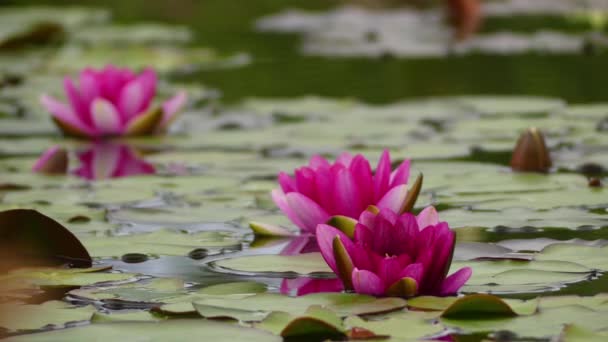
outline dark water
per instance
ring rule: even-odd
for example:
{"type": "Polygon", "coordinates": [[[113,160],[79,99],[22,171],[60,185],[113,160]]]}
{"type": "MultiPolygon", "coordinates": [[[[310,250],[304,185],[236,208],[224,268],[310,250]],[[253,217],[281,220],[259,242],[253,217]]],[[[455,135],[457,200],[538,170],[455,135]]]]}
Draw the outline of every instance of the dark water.
{"type": "MultiPolygon", "coordinates": [[[[253,24],[257,18],[289,8],[320,10],[331,8],[343,3],[336,0],[132,0],[90,0],[84,1],[62,0],[45,1],[37,0],[8,0],[6,4],[38,4],[98,6],[110,9],[116,22],[123,23],[146,21],[159,21],[187,26],[195,32],[195,44],[214,48],[221,53],[247,52],[253,57],[253,63],[245,67],[225,70],[201,71],[185,77],[187,81],[200,82],[222,91],[224,101],[233,102],[249,96],[290,97],[311,94],[334,97],[354,97],[368,102],[381,103],[407,98],[443,95],[476,94],[521,94],[559,97],[571,102],[595,102],[608,100],[608,93],[604,90],[608,82],[608,59],[605,53],[582,52],[576,55],[521,54],[509,56],[473,55],[426,59],[399,59],[388,56],[380,58],[329,58],[302,56],[298,52],[299,36],[254,32],[253,24]]],[[[524,32],[549,27],[559,27],[566,30],[579,31],[583,28],[555,18],[537,17],[518,17],[505,19],[493,19],[485,24],[485,31],[511,30],[524,32]]]]}

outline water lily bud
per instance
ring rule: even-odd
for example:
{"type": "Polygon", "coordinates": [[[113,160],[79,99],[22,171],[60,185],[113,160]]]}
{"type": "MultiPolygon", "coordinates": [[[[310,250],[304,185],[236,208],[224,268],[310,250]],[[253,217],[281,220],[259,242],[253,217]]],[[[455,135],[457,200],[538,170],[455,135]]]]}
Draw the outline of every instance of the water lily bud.
{"type": "Polygon", "coordinates": [[[455,28],[455,39],[461,41],[465,40],[474,34],[479,28],[482,20],[480,1],[478,0],[448,0],[448,13],[450,21],[455,28]]]}
{"type": "Polygon", "coordinates": [[[510,164],[513,171],[530,172],[547,172],[552,164],[550,155],[546,146],[544,137],[541,131],[534,127],[527,130],[521,135],[513,152],[510,164]]]}

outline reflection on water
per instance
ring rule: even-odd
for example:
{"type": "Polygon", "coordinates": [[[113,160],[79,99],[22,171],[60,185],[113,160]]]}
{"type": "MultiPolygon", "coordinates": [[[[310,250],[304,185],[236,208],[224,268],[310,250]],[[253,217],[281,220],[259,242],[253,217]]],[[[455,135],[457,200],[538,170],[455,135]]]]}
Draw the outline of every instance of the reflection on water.
{"type": "Polygon", "coordinates": [[[139,175],[152,174],[156,171],[154,166],[143,159],[135,148],[125,144],[105,142],[103,143],[95,143],[83,148],[78,148],[73,151],[75,158],[68,158],[69,153],[66,149],[58,146],[54,146],[44,152],[33,167],[34,171],[47,174],[71,174],[89,180],[99,180],[139,175]],[[69,167],[70,159],[74,162],[77,161],[78,166],[73,169],[69,167]]]}

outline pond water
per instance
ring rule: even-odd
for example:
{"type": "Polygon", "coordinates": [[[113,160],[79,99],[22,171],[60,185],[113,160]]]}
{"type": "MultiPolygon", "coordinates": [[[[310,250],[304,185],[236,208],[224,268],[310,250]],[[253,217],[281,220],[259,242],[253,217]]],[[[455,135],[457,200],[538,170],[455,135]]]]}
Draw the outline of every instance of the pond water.
{"type": "Polygon", "coordinates": [[[449,45],[436,8],[400,10],[382,8],[362,9],[338,0],[172,1],[86,1],[86,7],[73,8],[79,2],[24,0],[0,4],[0,74],[0,210],[34,209],[62,224],[79,239],[94,259],[94,269],[13,270],[3,275],[0,300],[0,333],[21,340],[135,339],[142,336],[151,341],[181,340],[195,336],[228,340],[355,339],[373,331],[375,339],[414,340],[425,337],[475,341],[546,340],[560,336],[562,342],[608,338],[608,194],[605,189],[608,166],[608,80],[603,17],[569,10],[505,16],[490,11],[482,31],[466,45],[449,45]],[[459,307],[453,298],[419,297],[408,301],[329,292],[341,287],[319,254],[313,237],[299,236],[268,237],[254,234],[248,223],[260,222],[298,230],[270,199],[280,170],[291,173],[318,153],[332,160],[345,151],[363,154],[374,166],[385,149],[390,151],[394,166],[405,159],[413,160],[409,184],[422,172],[425,181],[414,212],[432,204],[456,232],[457,242],[451,270],[469,266],[474,274],[460,291],[465,294],[492,293],[504,299],[485,297],[459,307]],[[190,101],[165,136],[128,138],[110,142],[90,143],[62,137],[37,99],[45,92],[62,99],[62,79],[90,65],[100,68],[109,63],[140,69],[151,65],[159,72],[159,97],[166,98],[184,89],[190,101]],[[515,173],[508,165],[519,135],[531,126],[544,132],[553,163],[548,173],[515,173]],[[65,165],[60,175],[45,175],[31,170],[41,154],[51,148],[65,165]],[[413,37],[407,25],[423,25],[428,40],[413,37]],[[43,22],[41,42],[28,46],[43,22]]]}

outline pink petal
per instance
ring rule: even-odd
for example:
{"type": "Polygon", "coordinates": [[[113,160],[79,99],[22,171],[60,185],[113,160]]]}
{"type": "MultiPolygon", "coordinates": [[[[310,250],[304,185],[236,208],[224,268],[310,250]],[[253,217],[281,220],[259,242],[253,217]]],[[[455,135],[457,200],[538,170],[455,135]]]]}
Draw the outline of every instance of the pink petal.
{"type": "Polygon", "coordinates": [[[315,177],[315,172],[311,169],[307,167],[303,167],[296,170],[294,174],[295,178],[295,183],[297,191],[307,197],[315,201],[318,199],[315,177]]]}
{"type": "Polygon", "coordinates": [[[357,293],[371,295],[376,296],[380,296],[384,295],[385,289],[385,285],[383,281],[375,274],[369,271],[365,270],[360,270],[355,268],[352,273],[352,281],[354,289],[357,293]]]}
{"type": "Polygon", "coordinates": [[[374,232],[373,243],[370,247],[377,253],[381,255],[398,255],[401,249],[396,240],[394,240],[395,232],[395,223],[399,217],[395,213],[387,209],[384,209],[376,216],[373,233],[374,232]]]}
{"type": "Polygon", "coordinates": [[[391,189],[383,196],[377,204],[378,209],[389,209],[395,212],[399,212],[402,208],[408,193],[407,185],[400,185],[391,189]]]}
{"type": "Polygon", "coordinates": [[[376,216],[377,215],[367,210],[364,210],[361,214],[358,220],[359,224],[363,225],[371,229],[374,227],[374,223],[376,216]]]}
{"type": "Polygon", "coordinates": [[[271,193],[272,198],[274,202],[279,208],[290,220],[292,222],[302,230],[306,230],[306,226],[300,221],[298,217],[292,210],[288,204],[285,193],[279,189],[274,189],[271,193]]]}
{"type": "Polygon", "coordinates": [[[122,133],[122,127],[120,115],[114,105],[106,99],[98,98],[91,103],[91,114],[94,126],[98,133],[102,135],[117,135],[122,133]]]}
{"type": "Polygon", "coordinates": [[[399,259],[394,256],[389,257],[384,257],[381,261],[376,271],[377,275],[382,279],[385,284],[392,284],[403,277],[401,277],[399,275],[403,268],[399,259]]]}
{"type": "Polygon", "coordinates": [[[127,84],[121,89],[117,106],[121,116],[123,122],[127,122],[132,118],[136,116],[142,111],[144,100],[144,88],[141,81],[139,79],[135,79],[127,84]]]}
{"type": "Polygon", "coordinates": [[[334,186],[334,202],[336,213],[354,218],[357,218],[363,210],[361,203],[357,185],[354,180],[350,171],[345,168],[341,168],[336,174],[334,186]]]}
{"type": "Polygon", "coordinates": [[[278,176],[278,181],[282,189],[285,193],[296,191],[296,187],[295,182],[291,177],[284,172],[280,172],[278,176]]]}
{"type": "Polygon", "coordinates": [[[55,119],[78,130],[85,135],[92,135],[93,131],[80,120],[76,115],[71,108],[64,104],[58,101],[52,97],[47,95],[42,95],[40,99],[41,104],[52,114],[55,119]]]}
{"type": "Polygon", "coordinates": [[[158,84],[156,72],[151,68],[145,68],[138,78],[143,86],[144,94],[143,107],[139,110],[144,110],[149,107],[150,104],[156,94],[157,82],[158,84]]]}
{"type": "Polygon", "coordinates": [[[316,193],[318,196],[318,202],[326,211],[332,215],[338,214],[338,211],[336,209],[336,204],[334,200],[334,190],[335,177],[330,168],[318,168],[315,175],[316,193]]]}
{"type": "Polygon", "coordinates": [[[472,274],[472,269],[468,267],[462,268],[445,279],[442,285],[441,290],[441,295],[452,295],[457,293],[464,284],[468,281],[472,274]]]}
{"type": "Polygon", "coordinates": [[[405,213],[400,216],[395,224],[394,241],[397,246],[398,254],[402,253],[406,253],[410,255],[415,256],[418,248],[417,237],[419,233],[419,230],[416,218],[413,214],[405,213]]]}
{"type": "Polygon", "coordinates": [[[84,103],[90,103],[96,98],[100,96],[100,89],[97,76],[95,71],[91,69],[87,68],[80,74],[80,80],[79,85],[82,99],[84,103]]]}
{"type": "Polygon", "coordinates": [[[344,233],[337,229],[331,226],[324,224],[319,224],[316,228],[316,239],[321,253],[326,262],[331,269],[336,273],[338,272],[335,259],[334,260],[333,245],[333,241],[336,236],[339,236],[341,241],[349,255],[354,254],[354,244],[344,233]]]}
{"type": "Polygon", "coordinates": [[[393,187],[398,185],[407,184],[410,172],[410,160],[404,160],[395,171],[391,174],[390,181],[390,187],[393,187]]]}
{"type": "Polygon", "coordinates": [[[354,244],[351,246],[349,246],[348,252],[350,256],[354,266],[360,269],[373,270],[381,263],[382,257],[376,254],[372,251],[368,249],[364,246],[360,244],[354,244]]]}
{"type": "Polygon", "coordinates": [[[409,265],[404,269],[400,272],[398,278],[400,279],[406,277],[408,277],[414,279],[418,283],[420,288],[421,284],[420,284],[424,274],[424,268],[422,264],[420,263],[414,263],[409,265]]]}
{"type": "Polygon", "coordinates": [[[324,158],[323,157],[318,155],[313,155],[315,156],[312,156],[309,162],[309,166],[314,169],[323,168],[329,168],[330,166],[329,162],[324,158]]]}
{"type": "Polygon", "coordinates": [[[287,202],[292,211],[298,219],[304,226],[306,231],[313,231],[318,224],[325,223],[331,217],[328,213],[316,203],[307,197],[299,193],[293,192],[286,195],[287,202]]]}
{"type": "Polygon", "coordinates": [[[372,246],[374,242],[375,236],[373,231],[367,226],[360,223],[357,223],[355,227],[354,238],[356,242],[366,246],[372,246]]]}
{"type": "Polygon", "coordinates": [[[363,156],[357,155],[352,161],[349,168],[358,191],[359,195],[359,213],[369,205],[374,204],[374,190],[373,177],[370,164],[363,156]]]}
{"type": "Polygon", "coordinates": [[[82,122],[88,125],[92,125],[89,108],[90,103],[84,101],[84,100],[81,96],[79,91],[74,84],[71,78],[65,76],[64,81],[64,88],[69,102],[74,112],[79,118],[82,122]]]}
{"type": "Polygon", "coordinates": [[[348,168],[353,158],[351,154],[347,152],[343,152],[336,160],[336,163],[334,164],[338,164],[348,168]]]}
{"type": "Polygon", "coordinates": [[[384,150],[378,163],[374,176],[374,199],[377,203],[385,194],[388,191],[391,172],[390,156],[388,150],[384,150]]]}
{"type": "Polygon", "coordinates": [[[172,120],[173,118],[181,109],[186,103],[187,99],[187,93],[184,91],[180,91],[174,96],[168,100],[164,102],[162,106],[163,112],[163,118],[161,126],[164,126],[172,120]]]}
{"type": "Polygon", "coordinates": [[[429,226],[435,225],[439,223],[439,216],[435,208],[431,206],[429,206],[422,210],[417,216],[418,228],[423,229],[429,226]]]}

